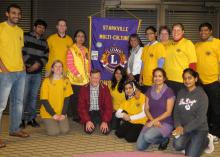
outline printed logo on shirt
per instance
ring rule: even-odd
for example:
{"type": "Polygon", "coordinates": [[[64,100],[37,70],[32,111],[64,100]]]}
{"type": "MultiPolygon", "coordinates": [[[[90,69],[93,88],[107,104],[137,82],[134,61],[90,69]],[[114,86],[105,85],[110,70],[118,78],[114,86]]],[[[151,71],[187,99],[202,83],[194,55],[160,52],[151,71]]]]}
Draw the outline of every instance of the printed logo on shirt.
{"type": "Polygon", "coordinates": [[[184,105],[186,110],[190,110],[193,105],[198,101],[196,100],[191,100],[188,98],[187,97],[184,101],[183,97],[182,99],[180,99],[179,105],[184,105]]]}
{"type": "Polygon", "coordinates": [[[139,103],[137,104],[136,105],[137,108],[141,106],[140,105],[139,103]]]}
{"type": "Polygon", "coordinates": [[[154,56],[151,52],[149,56],[152,58],[154,57],[152,56],[154,56]]]}
{"type": "Polygon", "coordinates": [[[212,52],[208,51],[206,53],[207,56],[211,55],[211,53],[212,52]]]}
{"type": "Polygon", "coordinates": [[[181,49],[180,49],[175,50],[179,53],[180,51],[181,53],[181,49]]]}

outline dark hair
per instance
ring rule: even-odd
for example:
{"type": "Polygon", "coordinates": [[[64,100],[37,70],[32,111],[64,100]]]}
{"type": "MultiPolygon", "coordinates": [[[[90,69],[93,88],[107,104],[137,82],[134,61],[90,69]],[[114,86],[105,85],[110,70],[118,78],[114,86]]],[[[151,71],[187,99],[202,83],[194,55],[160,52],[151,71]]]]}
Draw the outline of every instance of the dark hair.
{"type": "Polygon", "coordinates": [[[131,34],[129,37],[129,42],[128,40],[129,44],[129,49],[130,51],[132,47],[131,46],[130,42],[131,38],[136,38],[138,41],[140,47],[143,47],[144,45],[141,40],[139,36],[137,35],[139,34],[131,34]]]}
{"type": "Polygon", "coordinates": [[[145,32],[146,34],[147,30],[152,30],[155,34],[157,32],[156,28],[154,26],[150,26],[145,29],[145,32]]]}
{"type": "Polygon", "coordinates": [[[162,31],[165,30],[167,31],[170,36],[170,32],[171,34],[169,27],[165,25],[164,26],[160,26],[159,30],[159,34],[161,34],[162,31]]]}
{"type": "Polygon", "coordinates": [[[140,89],[140,87],[138,83],[134,80],[126,80],[124,83],[124,90],[125,92],[125,87],[128,83],[129,84],[132,86],[134,85],[139,91],[140,89]]]}
{"type": "Polygon", "coordinates": [[[184,32],[185,29],[183,24],[181,23],[175,23],[172,25],[172,29],[176,26],[182,27],[181,28],[184,32]]]}
{"type": "Polygon", "coordinates": [[[76,40],[75,37],[76,38],[78,33],[80,33],[80,32],[84,34],[85,38],[85,42],[87,39],[86,34],[84,30],[80,29],[76,30],[76,32],[74,33],[74,39],[73,39],[75,43],[76,41],[76,40]]]}
{"type": "Polygon", "coordinates": [[[211,24],[209,23],[203,23],[199,26],[199,30],[200,32],[202,27],[207,27],[211,32],[212,30],[213,29],[211,24]]]}
{"type": "Polygon", "coordinates": [[[60,21],[64,21],[67,25],[67,20],[65,19],[58,19],[56,23],[58,25],[60,21]]]}
{"type": "Polygon", "coordinates": [[[11,8],[15,8],[20,10],[21,11],[22,11],[20,6],[16,4],[12,4],[8,6],[6,11],[9,13],[11,8]]]}
{"type": "Polygon", "coordinates": [[[153,78],[155,74],[157,71],[160,71],[162,74],[166,82],[167,78],[167,76],[165,70],[161,68],[157,67],[159,68],[155,68],[153,71],[153,78]]]}
{"type": "Polygon", "coordinates": [[[202,82],[199,76],[198,72],[197,72],[194,70],[190,68],[186,68],[183,72],[182,77],[184,77],[184,74],[187,73],[188,73],[195,78],[197,78],[196,86],[201,86],[202,84],[202,82]]]}
{"type": "Polygon", "coordinates": [[[39,25],[41,25],[45,27],[45,30],[47,28],[47,24],[44,20],[40,19],[37,19],[34,23],[34,25],[35,27],[39,25]]]}
{"type": "Polygon", "coordinates": [[[101,71],[97,69],[92,69],[91,72],[91,74],[100,73],[101,75],[101,71]]]}
{"type": "Polygon", "coordinates": [[[124,83],[126,79],[126,71],[123,67],[119,66],[117,66],[114,71],[111,81],[111,89],[115,89],[116,85],[117,85],[117,81],[115,77],[115,74],[118,69],[121,73],[122,77],[122,78],[119,83],[118,85],[118,89],[117,89],[121,94],[124,88],[124,83]]]}

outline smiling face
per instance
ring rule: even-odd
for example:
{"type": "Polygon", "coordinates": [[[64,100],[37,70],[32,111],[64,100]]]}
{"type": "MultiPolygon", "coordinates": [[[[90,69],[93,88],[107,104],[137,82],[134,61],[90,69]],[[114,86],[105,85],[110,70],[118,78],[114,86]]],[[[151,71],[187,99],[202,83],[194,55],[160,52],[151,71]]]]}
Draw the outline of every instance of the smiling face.
{"type": "Polygon", "coordinates": [[[63,71],[63,65],[59,62],[55,63],[52,67],[52,72],[55,74],[53,75],[58,75],[58,76],[62,75],[63,71]]]}
{"type": "Polygon", "coordinates": [[[155,41],[156,39],[156,32],[152,31],[154,30],[148,29],[146,32],[146,37],[151,43],[151,41],[155,41]]]}
{"type": "Polygon", "coordinates": [[[162,29],[164,30],[161,30],[159,37],[161,42],[167,42],[169,39],[169,33],[166,29],[162,29]]]}
{"type": "Polygon", "coordinates": [[[155,70],[153,77],[153,81],[155,85],[160,85],[164,84],[165,78],[163,75],[163,73],[161,71],[157,70],[156,72],[155,70]]]}
{"type": "Polygon", "coordinates": [[[188,88],[186,89],[190,89],[188,90],[195,88],[196,87],[196,83],[198,80],[198,78],[196,78],[193,76],[188,72],[186,72],[185,74],[184,72],[183,79],[184,85],[188,88]]]}
{"type": "Polygon", "coordinates": [[[184,33],[184,32],[181,26],[179,25],[175,25],[172,30],[172,33],[174,41],[178,41],[179,40],[183,37],[184,33]]]}
{"type": "Polygon", "coordinates": [[[115,73],[115,75],[114,75],[117,82],[120,82],[122,78],[122,74],[120,70],[118,69],[115,73]]]}
{"type": "Polygon", "coordinates": [[[34,26],[34,31],[38,36],[42,36],[44,34],[45,30],[45,26],[41,25],[36,25],[38,26],[34,26]]]}
{"type": "Polygon", "coordinates": [[[6,17],[7,15],[8,21],[13,25],[15,25],[20,21],[21,17],[21,10],[18,8],[11,7],[9,11],[10,12],[6,12],[6,17]]]}
{"type": "Polygon", "coordinates": [[[83,32],[78,32],[75,39],[77,44],[83,45],[85,42],[85,36],[83,32]]]}
{"type": "Polygon", "coordinates": [[[200,39],[204,41],[208,40],[209,38],[212,34],[212,29],[211,31],[208,27],[204,26],[205,27],[201,27],[199,34],[200,34],[200,39]]]}
{"type": "Polygon", "coordinates": [[[65,21],[61,20],[62,21],[59,21],[56,27],[59,34],[65,34],[67,30],[67,25],[65,21]]]}
{"type": "Polygon", "coordinates": [[[126,84],[125,87],[125,94],[128,96],[132,96],[132,95],[134,91],[134,90],[131,84],[126,84]]]}
{"type": "Polygon", "coordinates": [[[130,42],[130,44],[132,48],[136,48],[139,44],[138,39],[136,38],[131,37],[130,42]]]}
{"type": "Polygon", "coordinates": [[[91,73],[90,82],[90,83],[93,87],[97,87],[99,84],[101,79],[101,75],[98,71],[98,73],[91,73]]]}

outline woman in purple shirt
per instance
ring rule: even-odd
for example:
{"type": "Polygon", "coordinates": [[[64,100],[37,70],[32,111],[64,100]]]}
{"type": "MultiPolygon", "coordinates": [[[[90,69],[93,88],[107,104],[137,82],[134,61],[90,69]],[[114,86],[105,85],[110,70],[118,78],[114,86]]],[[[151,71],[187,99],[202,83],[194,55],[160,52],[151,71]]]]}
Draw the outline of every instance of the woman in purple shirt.
{"type": "Polygon", "coordinates": [[[158,150],[164,150],[166,149],[169,142],[169,136],[170,136],[173,129],[173,123],[172,114],[175,98],[175,96],[171,88],[168,87],[165,83],[166,79],[166,75],[165,71],[161,68],[156,68],[153,72],[153,84],[151,88],[147,91],[146,96],[145,112],[149,120],[143,128],[138,138],[137,143],[137,149],[140,150],[144,150],[148,148],[151,144],[159,144],[158,150]]]}

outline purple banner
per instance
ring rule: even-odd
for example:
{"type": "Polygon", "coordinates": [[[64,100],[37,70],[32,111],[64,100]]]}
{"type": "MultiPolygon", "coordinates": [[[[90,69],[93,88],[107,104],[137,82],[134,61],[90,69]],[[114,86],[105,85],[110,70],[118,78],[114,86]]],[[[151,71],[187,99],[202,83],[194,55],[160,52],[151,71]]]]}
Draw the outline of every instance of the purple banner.
{"type": "Polygon", "coordinates": [[[127,63],[128,55],[128,47],[129,47],[128,43],[129,35],[137,32],[139,24],[139,20],[135,19],[127,19],[107,18],[103,18],[91,17],[90,26],[91,33],[90,36],[91,60],[92,68],[99,69],[101,72],[102,76],[102,80],[109,80],[112,78],[112,74],[115,68],[119,65],[126,67],[127,63]]]}

